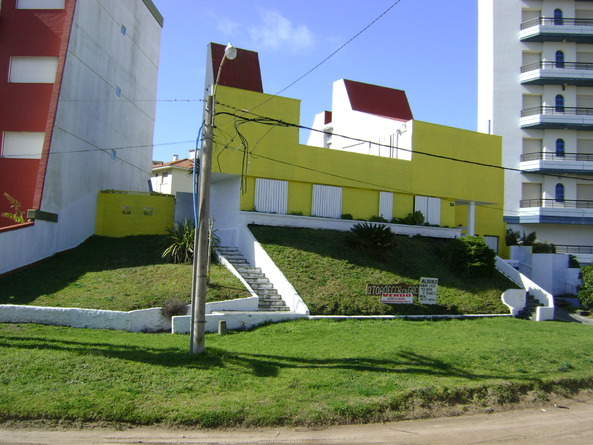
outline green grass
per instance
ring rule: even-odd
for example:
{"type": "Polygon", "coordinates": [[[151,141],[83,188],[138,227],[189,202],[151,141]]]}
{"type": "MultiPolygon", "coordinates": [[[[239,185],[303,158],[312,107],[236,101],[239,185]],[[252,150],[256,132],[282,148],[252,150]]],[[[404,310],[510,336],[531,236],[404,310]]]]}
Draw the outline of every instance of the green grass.
{"type": "Polygon", "coordinates": [[[349,247],[346,241],[347,233],[323,230],[250,226],[251,230],[306,303],[313,314],[328,315],[409,314],[463,314],[508,313],[500,298],[503,291],[517,286],[499,274],[485,278],[475,278],[461,277],[450,271],[437,254],[438,248],[452,241],[431,238],[398,236],[393,254],[388,260],[383,262],[363,257],[359,252],[349,247]],[[439,279],[439,304],[434,306],[416,304],[412,305],[387,305],[380,303],[378,297],[365,295],[366,284],[386,284],[401,283],[418,284],[420,277],[435,277],[439,279]]]}
{"type": "Polygon", "coordinates": [[[226,336],[206,335],[207,354],[190,357],[188,336],[164,334],[142,334],[33,325],[0,325],[0,419],[46,419],[57,421],[187,425],[206,427],[238,426],[309,425],[396,420],[416,415],[428,415],[435,406],[462,411],[469,406],[487,407],[512,403],[524,398],[543,400],[552,389],[567,395],[578,389],[593,388],[593,339],[590,326],[556,322],[538,323],[508,318],[422,322],[399,320],[377,321],[302,321],[271,325],[249,332],[236,332],[226,336]]]}
{"type": "MultiPolygon", "coordinates": [[[[168,242],[166,236],[141,236],[114,238],[94,236],[75,249],[55,256],[46,261],[27,269],[0,278],[0,304],[16,304],[114,310],[126,311],[161,306],[164,301],[175,297],[190,302],[192,271],[192,265],[167,263],[160,257],[168,242]]],[[[238,280],[222,266],[212,265],[211,280],[207,294],[209,301],[248,297],[249,294],[238,280]]]]}

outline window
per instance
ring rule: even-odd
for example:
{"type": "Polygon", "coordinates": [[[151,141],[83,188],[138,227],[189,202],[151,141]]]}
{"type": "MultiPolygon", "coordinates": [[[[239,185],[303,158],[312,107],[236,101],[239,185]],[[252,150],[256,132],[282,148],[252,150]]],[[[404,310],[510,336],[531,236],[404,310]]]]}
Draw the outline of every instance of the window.
{"type": "Polygon", "coordinates": [[[321,217],[340,218],[341,216],[342,202],[342,188],[338,187],[321,185],[313,184],[312,211],[312,215],[321,217]]]}
{"type": "Polygon", "coordinates": [[[559,183],[555,185],[555,201],[558,202],[564,202],[565,200],[565,190],[563,184],[559,183]]]}
{"type": "Polygon", "coordinates": [[[4,132],[3,136],[2,157],[6,158],[27,159],[40,159],[43,147],[45,136],[45,132],[4,132]]]}
{"type": "Polygon", "coordinates": [[[558,68],[564,68],[564,55],[563,51],[558,50],[555,54],[555,67],[558,68]]]}
{"type": "Polygon", "coordinates": [[[16,5],[16,9],[64,9],[65,5],[65,0],[17,0],[16,5]]]}
{"type": "Polygon", "coordinates": [[[256,178],[255,195],[255,210],[259,212],[282,214],[287,214],[288,186],[288,181],[274,180],[260,178],[256,178]]]}
{"type": "Polygon", "coordinates": [[[58,64],[58,57],[11,57],[10,61],[9,82],[14,83],[54,83],[58,64]]]}
{"type": "Polygon", "coordinates": [[[563,139],[560,138],[556,140],[556,153],[555,151],[556,156],[560,157],[564,157],[565,153],[565,143],[563,139]]]}
{"type": "Polygon", "coordinates": [[[561,9],[555,9],[554,12],[554,25],[563,25],[563,13],[561,9]]]}
{"type": "Polygon", "coordinates": [[[564,97],[561,95],[556,95],[555,100],[555,111],[558,112],[563,112],[565,111],[564,104],[564,97]]]}

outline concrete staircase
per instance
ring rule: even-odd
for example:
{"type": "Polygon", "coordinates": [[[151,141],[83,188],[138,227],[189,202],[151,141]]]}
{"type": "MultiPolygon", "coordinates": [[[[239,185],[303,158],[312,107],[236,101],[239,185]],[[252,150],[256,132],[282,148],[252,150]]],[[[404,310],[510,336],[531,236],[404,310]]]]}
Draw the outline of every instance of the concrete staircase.
{"type": "Polygon", "coordinates": [[[224,246],[218,246],[217,250],[221,256],[231,263],[237,271],[249,285],[254,292],[259,296],[259,303],[258,307],[259,311],[290,311],[290,309],[285,303],[280,295],[267,278],[262,272],[260,268],[251,267],[244,257],[236,247],[224,246]]]}
{"type": "Polygon", "coordinates": [[[517,316],[517,318],[521,318],[525,319],[534,320],[536,319],[536,315],[537,307],[544,306],[531,295],[527,293],[526,303],[525,307],[521,310],[517,316]]]}

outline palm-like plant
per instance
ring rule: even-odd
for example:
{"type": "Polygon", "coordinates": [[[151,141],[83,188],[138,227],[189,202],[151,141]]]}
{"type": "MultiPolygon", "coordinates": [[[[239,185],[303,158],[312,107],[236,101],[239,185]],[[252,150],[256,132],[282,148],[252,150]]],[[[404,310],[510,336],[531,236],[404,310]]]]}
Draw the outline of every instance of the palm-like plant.
{"type": "Polygon", "coordinates": [[[193,223],[187,219],[182,222],[177,224],[172,228],[168,229],[170,244],[163,252],[162,257],[167,259],[174,263],[192,263],[194,254],[194,237],[195,231],[193,223]]]}
{"type": "Polygon", "coordinates": [[[355,224],[351,229],[348,239],[349,245],[359,250],[363,255],[380,260],[386,260],[395,244],[395,236],[389,227],[383,224],[373,224],[363,223],[361,224],[355,224]]]}

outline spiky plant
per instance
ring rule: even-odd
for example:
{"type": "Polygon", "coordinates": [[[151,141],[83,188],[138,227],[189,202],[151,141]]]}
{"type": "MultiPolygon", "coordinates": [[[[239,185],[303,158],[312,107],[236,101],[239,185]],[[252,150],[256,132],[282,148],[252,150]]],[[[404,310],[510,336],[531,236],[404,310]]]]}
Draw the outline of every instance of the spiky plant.
{"type": "Polygon", "coordinates": [[[195,231],[193,223],[187,219],[182,222],[177,224],[168,230],[170,244],[163,252],[162,257],[176,264],[179,263],[192,263],[194,254],[194,241],[195,231]]]}

